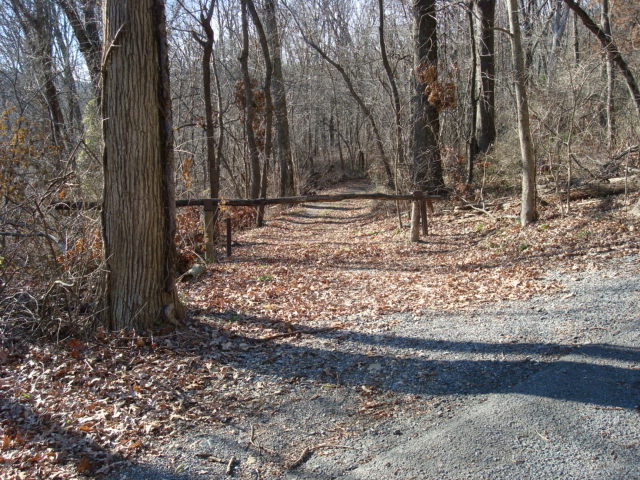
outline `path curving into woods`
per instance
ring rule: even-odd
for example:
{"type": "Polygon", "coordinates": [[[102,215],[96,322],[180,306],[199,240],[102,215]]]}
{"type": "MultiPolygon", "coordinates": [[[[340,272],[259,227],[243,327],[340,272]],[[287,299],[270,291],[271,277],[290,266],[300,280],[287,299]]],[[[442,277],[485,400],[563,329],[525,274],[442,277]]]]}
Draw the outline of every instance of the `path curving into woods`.
{"type": "MultiPolygon", "coordinates": [[[[236,478],[313,479],[386,479],[637,478],[640,449],[640,309],[638,291],[640,268],[637,242],[619,229],[634,222],[623,210],[594,220],[588,205],[571,219],[544,218],[545,226],[522,231],[503,218],[437,209],[432,236],[416,246],[407,241],[406,232],[396,232],[395,213],[375,205],[348,202],[305,206],[272,214],[267,227],[240,233],[235,256],[208,267],[206,278],[182,286],[192,308],[193,334],[182,346],[192,365],[207,365],[202,396],[193,397],[191,424],[164,439],[132,467],[114,474],[110,479],[182,479],[225,478],[230,464],[236,478]]],[[[341,189],[367,189],[366,184],[348,184],[341,189]]]]}

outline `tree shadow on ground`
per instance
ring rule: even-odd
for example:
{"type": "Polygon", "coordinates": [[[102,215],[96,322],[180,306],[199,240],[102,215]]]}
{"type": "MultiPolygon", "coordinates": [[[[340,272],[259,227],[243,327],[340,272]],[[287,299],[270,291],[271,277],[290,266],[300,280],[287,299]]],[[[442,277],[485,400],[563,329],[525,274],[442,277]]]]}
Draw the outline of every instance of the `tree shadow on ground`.
{"type": "MultiPolygon", "coordinates": [[[[42,414],[34,411],[27,401],[20,401],[10,398],[8,393],[0,395],[0,416],[5,427],[3,431],[6,449],[10,448],[13,442],[18,442],[18,446],[31,443],[44,444],[59,457],[57,462],[76,465],[81,473],[90,477],[99,476],[106,473],[113,467],[117,467],[128,463],[124,457],[109,450],[92,439],[89,434],[81,431],[73,431],[66,427],[46,413],[42,414]]],[[[145,474],[144,478],[170,478],[176,480],[187,480],[187,476],[163,476],[161,472],[152,467],[139,467],[145,474]]]]}
{"type": "MultiPolygon", "coordinates": [[[[338,330],[315,329],[287,323],[285,336],[296,336],[295,332],[300,330],[299,341],[280,344],[276,334],[273,340],[259,340],[234,333],[234,340],[251,346],[249,351],[229,357],[227,361],[236,368],[248,369],[259,375],[284,379],[303,379],[321,384],[327,383],[353,387],[372,386],[381,391],[399,394],[428,395],[469,395],[499,393],[517,393],[540,396],[607,407],[634,408],[640,404],[640,348],[603,343],[599,344],[577,345],[549,342],[538,343],[462,341],[444,340],[338,330]],[[578,378],[587,388],[574,390],[552,389],[547,391],[534,383],[528,386],[524,380],[541,371],[554,368],[562,373],[558,380],[566,383],[568,378],[578,378]],[[608,385],[615,378],[616,385],[608,385]]],[[[248,317],[236,314],[234,322],[261,325],[279,331],[278,322],[265,318],[248,317]]]]}

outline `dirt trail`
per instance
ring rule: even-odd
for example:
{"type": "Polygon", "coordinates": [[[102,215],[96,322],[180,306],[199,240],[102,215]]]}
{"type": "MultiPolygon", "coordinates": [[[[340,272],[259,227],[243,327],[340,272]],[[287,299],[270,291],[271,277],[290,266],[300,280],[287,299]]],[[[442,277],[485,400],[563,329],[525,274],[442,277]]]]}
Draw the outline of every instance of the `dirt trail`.
{"type": "Polygon", "coordinates": [[[393,211],[382,213],[372,205],[345,201],[335,204],[310,204],[272,218],[268,227],[239,235],[240,246],[232,258],[212,267],[206,280],[185,287],[196,313],[190,364],[207,366],[202,395],[183,434],[166,436],[135,466],[114,475],[113,479],[174,479],[227,478],[225,461],[232,460],[235,479],[416,478],[640,478],[634,469],[640,454],[640,377],[637,242],[618,227],[629,224],[624,212],[593,220],[577,215],[571,220],[551,218],[524,233],[512,228],[507,220],[439,214],[427,242],[412,246],[395,228],[393,211]],[[494,439],[484,451],[484,435],[494,439]],[[579,234],[597,229],[599,236],[579,234]],[[590,425],[574,435],[576,427],[590,425]]]}

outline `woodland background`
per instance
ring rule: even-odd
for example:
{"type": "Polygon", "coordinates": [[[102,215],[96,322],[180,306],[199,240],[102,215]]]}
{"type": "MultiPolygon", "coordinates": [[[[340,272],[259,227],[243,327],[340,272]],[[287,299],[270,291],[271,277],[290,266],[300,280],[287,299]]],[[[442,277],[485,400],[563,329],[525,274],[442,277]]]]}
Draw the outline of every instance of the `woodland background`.
{"type": "MultiPolygon", "coordinates": [[[[640,95],[635,78],[640,66],[640,4],[632,1],[498,0],[166,0],[137,0],[165,22],[149,23],[149,10],[130,8],[143,17],[160,55],[121,55],[130,38],[104,14],[135,3],[90,0],[0,0],[0,392],[0,466],[8,465],[10,478],[67,478],[104,473],[146,449],[153,437],[161,441],[207,422],[217,428],[250,413],[237,398],[247,398],[251,407],[265,404],[248,371],[232,368],[235,357],[278,348],[278,343],[349,327],[355,315],[367,316],[357,328],[370,329],[369,320],[394,312],[463,310],[477,304],[560,292],[563,286],[544,278],[551,265],[595,269],[601,259],[638,253],[640,146],[640,95]],[[159,180],[165,186],[175,183],[176,199],[277,197],[320,192],[370,191],[406,193],[418,189],[439,194],[431,235],[422,244],[407,241],[408,205],[343,203],[330,207],[307,206],[266,212],[249,208],[222,208],[236,230],[244,228],[236,256],[205,265],[202,211],[194,207],[177,210],[177,230],[173,232],[173,193],[146,201],[143,188],[159,180]],[[139,284],[151,284],[160,301],[142,322],[135,301],[123,324],[112,320],[105,299],[125,283],[113,280],[118,272],[132,282],[119,293],[140,302],[139,284]],[[103,180],[115,157],[154,135],[172,178],[162,178],[151,150],[123,159],[116,180],[103,180]],[[518,97],[528,92],[532,169],[523,168],[519,135],[523,133],[518,97]],[[104,112],[120,104],[139,119],[119,140],[102,134],[117,121],[104,112]],[[168,89],[145,102],[130,96],[135,87],[155,84],[134,69],[145,62],[168,89]],[[528,175],[537,191],[530,220],[519,210],[521,182],[528,175]],[[148,249],[134,247],[146,231],[150,203],[163,236],[149,237],[148,249]],[[167,321],[185,314],[165,311],[182,303],[188,308],[186,328],[155,324],[160,311],[167,321]],[[136,128],[159,111],[170,130],[136,128]],[[122,243],[104,242],[114,225],[124,232],[122,243]],[[512,49],[513,27],[520,27],[522,45],[512,49]],[[161,261],[147,251],[169,245],[161,261]],[[127,256],[129,270],[112,261],[118,255],[127,256]],[[514,70],[513,53],[521,54],[522,72],[514,70]],[[112,84],[114,70],[132,81],[112,84]],[[516,6],[520,21],[510,24],[516,6]]],[[[375,412],[383,404],[366,385],[359,385],[375,412]]],[[[272,383],[279,393],[286,378],[272,383]]]]}
{"type": "MultiPolygon", "coordinates": [[[[514,81],[506,3],[493,1],[356,1],[338,0],[241,2],[176,0],[167,2],[166,11],[174,142],[176,197],[259,197],[310,193],[345,178],[362,176],[397,193],[419,188],[450,193],[455,200],[483,210],[490,199],[517,193],[521,179],[514,81]],[[428,128],[416,128],[423,107],[428,110],[428,128]],[[428,63],[420,63],[417,44],[426,48],[428,63]],[[418,131],[429,131],[433,138],[421,139],[418,131]],[[427,18],[423,32],[417,18],[427,18]]],[[[100,97],[100,74],[118,39],[103,44],[101,6],[99,0],[3,0],[0,4],[0,111],[0,186],[1,296],[7,309],[26,309],[47,324],[51,318],[77,320],[97,312],[103,271],[99,214],[91,211],[61,215],[51,211],[53,203],[79,200],[100,202],[103,190],[100,97]]],[[[628,179],[638,171],[638,108],[627,90],[640,61],[640,7],[635,2],[605,1],[520,0],[519,10],[538,186],[553,194],[560,213],[569,214],[568,191],[584,184],[624,178],[624,192],[631,188],[628,179]],[[569,5],[576,7],[606,35],[603,44],[569,5]],[[616,53],[625,60],[629,75],[621,77],[614,62],[616,53]]],[[[202,252],[198,211],[179,211],[179,273],[186,271],[202,252]]],[[[234,212],[241,224],[253,213],[234,212]]]]}

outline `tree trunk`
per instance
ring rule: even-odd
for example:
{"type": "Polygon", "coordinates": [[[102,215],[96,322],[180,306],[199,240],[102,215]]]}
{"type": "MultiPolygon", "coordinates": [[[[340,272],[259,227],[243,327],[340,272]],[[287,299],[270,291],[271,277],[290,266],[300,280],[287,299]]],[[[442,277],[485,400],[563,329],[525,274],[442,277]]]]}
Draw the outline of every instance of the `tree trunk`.
{"type": "Polygon", "coordinates": [[[476,91],[477,83],[477,78],[476,74],[478,69],[478,63],[476,43],[475,39],[474,14],[472,10],[472,5],[468,5],[467,13],[469,25],[469,30],[471,42],[472,64],[470,71],[470,79],[469,83],[470,89],[470,123],[469,134],[466,147],[467,151],[467,160],[466,185],[471,185],[473,181],[474,167],[478,151],[477,133],[476,129],[477,125],[478,107],[478,96],[476,91]]]}
{"type": "MultiPolygon", "coordinates": [[[[54,33],[58,47],[63,58],[63,82],[66,92],[66,96],[67,115],[68,121],[67,130],[74,142],[81,138],[83,133],[84,127],[82,121],[82,113],[75,79],[71,59],[69,48],[60,30],[59,25],[54,24],[54,33]]],[[[72,167],[75,171],[75,155],[72,158],[72,167]]]]}
{"type": "Polygon", "coordinates": [[[552,41],[550,52],[548,56],[547,69],[547,85],[552,86],[555,81],[556,62],[558,57],[562,38],[565,31],[569,16],[569,11],[563,3],[562,0],[555,0],[555,7],[551,19],[552,41]]]}
{"type": "Polygon", "coordinates": [[[203,52],[201,61],[202,71],[203,97],[205,108],[206,159],[206,163],[209,174],[208,183],[209,192],[212,198],[216,198],[219,194],[220,172],[220,166],[217,157],[215,134],[213,99],[211,86],[212,76],[212,68],[214,37],[214,33],[211,25],[211,21],[215,4],[215,0],[211,0],[207,5],[203,6],[203,12],[200,16],[199,21],[200,26],[204,34],[204,38],[192,31],[193,38],[202,46],[203,52]]]}
{"type": "MultiPolygon", "coordinates": [[[[615,140],[615,130],[614,107],[613,93],[614,87],[615,76],[613,56],[610,51],[606,51],[606,109],[607,131],[607,148],[612,151],[615,140]]],[[[601,24],[603,32],[610,38],[612,34],[610,20],[610,4],[609,0],[602,0],[601,24]]]]}
{"type": "Polygon", "coordinates": [[[241,0],[242,42],[242,50],[240,59],[244,88],[244,121],[245,131],[249,153],[250,176],[249,191],[250,198],[258,198],[260,194],[260,182],[261,176],[259,154],[255,137],[254,124],[255,111],[254,106],[253,87],[249,73],[248,62],[249,45],[248,30],[247,7],[247,0],[241,0]]]}
{"type": "Polygon", "coordinates": [[[379,16],[379,40],[383,65],[391,88],[393,102],[395,125],[396,147],[396,152],[394,170],[394,182],[397,192],[398,184],[398,166],[404,164],[404,153],[402,129],[401,114],[401,108],[400,97],[395,77],[388,59],[384,30],[384,5],[383,0],[378,0],[379,16]]]}
{"type": "Polygon", "coordinates": [[[522,164],[522,188],[521,211],[521,224],[525,226],[537,220],[536,203],[536,171],[532,140],[530,130],[529,114],[526,85],[526,76],[525,63],[520,31],[517,0],[508,0],[507,5],[511,35],[512,55],[516,78],[515,84],[518,120],[518,128],[521,148],[522,164]]]}
{"type": "Polygon", "coordinates": [[[98,16],[96,13],[96,0],[82,0],[83,13],[82,17],[76,7],[75,3],[70,0],[56,0],[56,2],[63,11],[73,30],[80,50],[85,60],[96,96],[99,102],[102,44],[98,27],[99,21],[98,16]]]}
{"type": "Polygon", "coordinates": [[[573,47],[575,67],[580,64],[580,46],[579,37],[578,16],[574,11],[573,16],[573,47]]]}
{"type": "Polygon", "coordinates": [[[474,12],[478,22],[477,35],[477,49],[479,58],[477,79],[478,85],[478,111],[476,119],[476,135],[479,152],[486,152],[496,139],[495,115],[495,38],[494,29],[496,0],[477,0],[474,4],[474,12]]]}
{"type": "Polygon", "coordinates": [[[276,0],[267,0],[264,7],[265,11],[265,26],[273,67],[271,88],[272,89],[275,118],[276,137],[278,161],[280,172],[280,184],[279,188],[280,196],[287,196],[295,193],[294,171],[292,157],[284,77],[282,70],[281,47],[276,15],[276,0]]]}
{"type": "Polygon", "coordinates": [[[164,4],[164,0],[139,0],[132,2],[105,0],[103,5],[104,37],[109,48],[104,53],[102,117],[104,141],[103,159],[104,169],[103,233],[107,276],[105,306],[105,324],[111,329],[133,328],[145,331],[168,324],[177,324],[184,315],[175,287],[175,208],[173,170],[173,139],[164,4]]]}
{"type": "Polygon", "coordinates": [[[429,102],[426,92],[428,86],[437,81],[438,61],[437,28],[435,0],[414,0],[413,8],[414,24],[413,40],[414,46],[414,93],[412,105],[413,109],[414,171],[414,181],[417,189],[433,193],[441,192],[444,188],[443,173],[439,145],[439,114],[437,108],[429,102]]]}
{"type": "MultiPolygon", "coordinates": [[[[273,147],[272,135],[273,113],[273,104],[271,92],[272,78],[272,63],[267,38],[262,23],[254,5],[253,0],[247,0],[247,7],[257,31],[265,65],[265,74],[263,88],[265,99],[265,137],[263,167],[262,172],[260,194],[260,198],[266,198],[268,185],[268,170],[271,163],[273,147]]],[[[264,226],[264,208],[259,206],[256,221],[258,227],[264,226]]]]}

